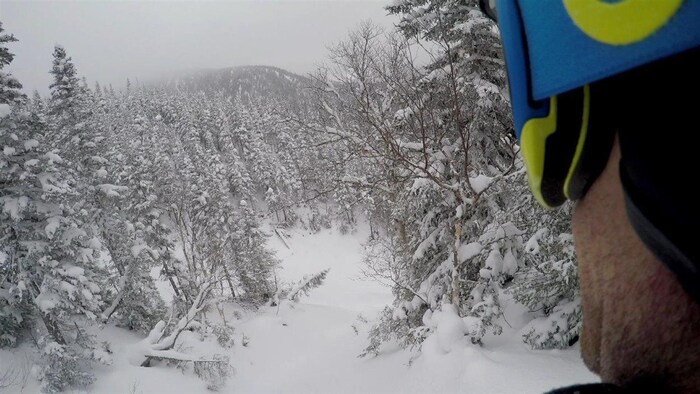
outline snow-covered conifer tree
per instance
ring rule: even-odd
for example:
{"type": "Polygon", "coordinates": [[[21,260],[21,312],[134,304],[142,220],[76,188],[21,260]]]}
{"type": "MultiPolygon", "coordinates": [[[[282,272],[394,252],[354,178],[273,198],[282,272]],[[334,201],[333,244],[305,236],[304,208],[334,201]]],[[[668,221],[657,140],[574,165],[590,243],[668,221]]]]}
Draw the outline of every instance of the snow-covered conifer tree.
{"type": "Polygon", "coordinates": [[[71,385],[87,384],[92,380],[85,363],[94,356],[94,345],[76,318],[94,320],[103,304],[99,285],[100,267],[96,265],[93,244],[99,241],[88,239],[81,215],[73,210],[70,202],[74,197],[71,174],[63,166],[63,159],[54,151],[44,149],[45,125],[34,115],[16,106],[11,114],[0,120],[0,137],[4,146],[0,161],[3,165],[2,179],[0,232],[3,236],[1,271],[4,279],[0,287],[1,301],[0,322],[10,322],[8,331],[3,333],[5,343],[13,343],[32,322],[42,322],[40,345],[47,356],[40,373],[45,389],[49,391],[61,390],[71,385]]]}
{"type": "Polygon", "coordinates": [[[12,34],[3,34],[4,30],[0,21],[0,103],[7,104],[16,102],[17,100],[21,100],[23,95],[18,89],[22,89],[22,86],[17,79],[10,74],[1,70],[12,62],[14,58],[14,54],[10,52],[6,45],[10,43],[18,41],[12,34]]]}

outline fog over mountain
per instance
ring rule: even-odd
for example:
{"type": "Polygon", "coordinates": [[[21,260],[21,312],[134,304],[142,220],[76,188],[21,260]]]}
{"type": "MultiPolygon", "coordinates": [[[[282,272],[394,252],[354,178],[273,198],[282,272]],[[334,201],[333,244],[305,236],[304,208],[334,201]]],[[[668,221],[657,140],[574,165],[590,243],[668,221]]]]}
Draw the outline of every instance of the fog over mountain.
{"type": "Polygon", "coordinates": [[[383,1],[304,1],[166,2],[40,2],[1,1],[0,15],[6,28],[20,40],[11,47],[17,58],[8,68],[23,84],[27,93],[36,89],[42,94],[47,93],[50,82],[51,54],[55,44],[62,44],[72,57],[78,69],[91,85],[96,81],[121,87],[127,78],[144,81],[187,71],[259,64],[276,66],[301,74],[309,72],[325,57],[327,46],[344,38],[348,30],[368,19],[390,29],[398,18],[387,16],[383,1]]]}
{"type": "Polygon", "coordinates": [[[204,92],[207,96],[220,93],[227,97],[233,97],[243,95],[262,97],[289,99],[302,94],[305,89],[311,86],[312,82],[309,78],[273,66],[239,66],[220,69],[206,69],[153,81],[150,85],[171,88],[190,93],[204,92]]]}

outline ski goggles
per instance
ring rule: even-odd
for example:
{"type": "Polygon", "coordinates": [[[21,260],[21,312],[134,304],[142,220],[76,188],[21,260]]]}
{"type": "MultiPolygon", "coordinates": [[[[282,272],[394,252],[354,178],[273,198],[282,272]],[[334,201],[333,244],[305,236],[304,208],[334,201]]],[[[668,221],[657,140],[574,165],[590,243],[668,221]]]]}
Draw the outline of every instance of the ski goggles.
{"type": "Polygon", "coordinates": [[[615,103],[611,101],[602,81],[645,64],[700,46],[700,0],[666,0],[662,1],[634,0],[610,1],[594,0],[480,0],[481,9],[499,25],[507,69],[515,132],[520,144],[531,190],[541,205],[552,208],[563,204],[567,199],[574,200],[581,198],[606,165],[615,133],[609,121],[615,103]]]}

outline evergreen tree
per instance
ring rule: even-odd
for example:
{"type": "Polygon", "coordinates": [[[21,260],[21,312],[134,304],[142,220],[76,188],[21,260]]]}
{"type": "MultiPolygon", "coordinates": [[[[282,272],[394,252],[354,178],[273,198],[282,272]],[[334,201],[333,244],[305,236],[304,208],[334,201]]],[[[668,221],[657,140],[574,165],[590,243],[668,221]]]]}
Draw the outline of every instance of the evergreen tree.
{"type": "Polygon", "coordinates": [[[10,74],[3,71],[4,67],[10,64],[14,58],[14,54],[10,52],[6,45],[10,43],[18,41],[12,34],[3,34],[4,30],[2,26],[2,22],[0,22],[0,104],[6,104],[13,103],[23,98],[23,94],[17,90],[22,88],[22,86],[17,79],[10,74]]]}
{"type": "Polygon", "coordinates": [[[89,383],[91,379],[85,365],[85,351],[76,349],[87,349],[89,355],[93,345],[84,331],[74,320],[76,315],[93,320],[99,312],[102,302],[98,278],[100,270],[95,262],[92,248],[82,246],[97,240],[88,240],[81,217],[65,202],[73,199],[72,178],[63,165],[63,160],[56,152],[43,150],[44,132],[42,122],[21,108],[16,108],[11,115],[0,120],[0,136],[5,147],[0,160],[2,164],[2,190],[0,198],[3,208],[0,218],[0,232],[3,238],[1,271],[4,279],[0,289],[5,296],[0,299],[0,326],[9,321],[9,326],[3,328],[3,343],[13,344],[34,321],[42,321],[46,334],[40,343],[49,356],[41,372],[47,391],[62,389],[70,385],[89,383]],[[55,374],[56,365],[66,363],[62,368],[70,371],[60,375],[55,374]]]}
{"type": "MultiPolygon", "coordinates": [[[[65,49],[61,46],[55,46],[53,54],[53,65],[50,71],[53,77],[53,81],[50,86],[51,92],[52,110],[52,114],[59,115],[63,118],[74,118],[76,115],[75,111],[78,104],[78,98],[81,89],[76,69],[71,58],[67,56],[65,49]]],[[[77,119],[69,119],[74,121],[77,119]]]]}

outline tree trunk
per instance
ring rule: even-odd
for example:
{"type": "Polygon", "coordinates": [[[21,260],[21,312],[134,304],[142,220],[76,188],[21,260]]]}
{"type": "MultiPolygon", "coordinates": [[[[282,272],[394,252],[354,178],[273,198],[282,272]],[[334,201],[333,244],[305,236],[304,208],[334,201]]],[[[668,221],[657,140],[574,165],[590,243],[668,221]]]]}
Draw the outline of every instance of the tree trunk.
{"type": "Polygon", "coordinates": [[[224,271],[225,277],[228,284],[231,292],[232,298],[234,298],[237,296],[236,295],[230,274],[228,269],[225,264],[222,264],[224,271]]]}
{"type": "Polygon", "coordinates": [[[61,345],[65,345],[66,343],[56,321],[50,314],[40,313],[40,314],[49,334],[53,339],[57,343],[61,345]]]}
{"type": "Polygon", "coordinates": [[[462,228],[461,224],[458,219],[455,224],[455,238],[453,254],[452,286],[451,303],[456,306],[459,311],[460,295],[460,286],[459,282],[461,262],[459,260],[459,249],[461,241],[462,228]]]}
{"type": "Polygon", "coordinates": [[[176,296],[180,298],[180,291],[178,287],[173,278],[173,273],[168,267],[166,262],[164,260],[163,265],[163,271],[168,279],[173,289],[176,296]]]}
{"type": "Polygon", "coordinates": [[[60,345],[65,345],[66,342],[60,330],[58,323],[50,313],[44,313],[36,302],[36,298],[38,297],[39,293],[39,288],[33,281],[30,285],[32,296],[34,303],[39,310],[39,315],[40,315],[49,335],[54,341],[60,345]]]}

